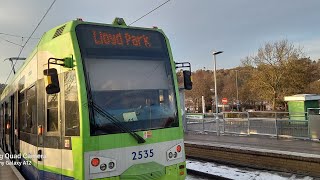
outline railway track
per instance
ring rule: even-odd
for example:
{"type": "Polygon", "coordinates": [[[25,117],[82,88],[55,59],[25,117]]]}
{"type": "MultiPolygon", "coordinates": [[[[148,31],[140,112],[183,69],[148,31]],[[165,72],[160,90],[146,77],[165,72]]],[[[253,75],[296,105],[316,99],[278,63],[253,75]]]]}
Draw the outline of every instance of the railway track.
{"type": "Polygon", "coordinates": [[[209,179],[220,180],[231,180],[233,179],[226,178],[221,176],[215,175],[208,173],[203,172],[191,169],[188,169],[187,167],[187,173],[191,175],[195,175],[201,177],[209,179]]]}

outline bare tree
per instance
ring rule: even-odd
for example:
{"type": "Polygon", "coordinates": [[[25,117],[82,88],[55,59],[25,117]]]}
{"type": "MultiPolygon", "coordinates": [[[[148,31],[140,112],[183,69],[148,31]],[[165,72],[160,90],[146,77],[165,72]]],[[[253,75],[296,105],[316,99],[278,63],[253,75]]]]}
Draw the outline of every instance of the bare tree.
{"type": "Polygon", "coordinates": [[[247,59],[246,63],[254,67],[254,69],[250,83],[253,90],[261,97],[259,98],[265,99],[272,103],[273,110],[276,107],[277,101],[281,100],[282,95],[285,91],[287,84],[288,77],[287,72],[290,67],[289,62],[293,60],[296,60],[303,56],[301,48],[297,48],[291,43],[286,40],[282,40],[272,43],[266,43],[263,47],[259,48],[257,55],[247,59]]]}
{"type": "Polygon", "coordinates": [[[213,83],[212,78],[213,76],[211,71],[205,70],[197,70],[197,71],[192,73],[192,77],[193,87],[191,91],[186,91],[186,96],[187,98],[191,98],[193,103],[194,103],[194,107],[198,105],[200,111],[201,107],[201,96],[204,96],[207,103],[210,102],[211,96],[210,88],[212,88],[213,83]]]}

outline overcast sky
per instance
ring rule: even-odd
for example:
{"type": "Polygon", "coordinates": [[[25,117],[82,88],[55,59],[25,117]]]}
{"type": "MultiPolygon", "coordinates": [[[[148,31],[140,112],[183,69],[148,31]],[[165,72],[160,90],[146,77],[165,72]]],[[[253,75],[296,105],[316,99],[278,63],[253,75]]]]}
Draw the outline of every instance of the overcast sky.
{"type": "MultiPolygon", "coordinates": [[[[134,24],[136,26],[149,27],[156,26],[164,30],[170,41],[175,62],[190,61],[194,69],[204,68],[213,69],[212,56],[212,50],[224,50],[223,54],[217,55],[217,68],[231,68],[240,65],[240,60],[246,56],[255,54],[258,48],[267,42],[273,42],[279,40],[286,39],[298,46],[302,46],[305,54],[315,60],[320,59],[320,25],[319,21],[320,13],[320,0],[315,0],[189,0],[173,0],[134,24]]],[[[47,30],[79,17],[86,21],[106,23],[111,23],[115,17],[122,17],[129,24],[167,0],[92,0],[88,1],[80,0],[57,0],[45,19],[32,37],[39,38],[47,30]]],[[[0,0],[0,33],[6,33],[24,36],[29,36],[53,1],[54,0],[0,0]]],[[[2,60],[6,58],[17,56],[21,47],[8,42],[6,40],[19,44],[24,43],[26,39],[0,35],[0,83],[4,83],[8,76],[11,69],[10,63],[2,60]]],[[[37,43],[38,39],[31,39],[22,53],[22,57],[27,57],[37,43]]]]}

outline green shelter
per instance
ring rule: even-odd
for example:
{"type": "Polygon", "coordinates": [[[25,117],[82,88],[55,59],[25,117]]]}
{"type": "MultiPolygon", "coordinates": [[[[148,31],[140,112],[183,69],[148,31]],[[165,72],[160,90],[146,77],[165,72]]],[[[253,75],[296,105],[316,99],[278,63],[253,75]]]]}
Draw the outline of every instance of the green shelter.
{"type": "Polygon", "coordinates": [[[288,108],[290,116],[290,120],[307,120],[307,115],[306,113],[308,108],[319,108],[319,105],[320,95],[312,94],[298,94],[296,95],[290,96],[286,96],[285,95],[284,100],[288,102],[288,108]]]}

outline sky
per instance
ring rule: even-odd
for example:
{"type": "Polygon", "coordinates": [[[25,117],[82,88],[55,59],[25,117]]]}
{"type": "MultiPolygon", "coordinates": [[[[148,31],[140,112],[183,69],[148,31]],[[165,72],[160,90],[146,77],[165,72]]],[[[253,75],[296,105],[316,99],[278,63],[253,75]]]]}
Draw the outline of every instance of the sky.
{"type": "MultiPolygon", "coordinates": [[[[213,69],[212,51],[225,51],[217,56],[217,69],[238,67],[244,57],[256,54],[257,50],[266,43],[286,39],[297,47],[302,47],[305,55],[313,60],[320,60],[320,25],[319,21],[320,13],[319,9],[320,5],[320,0],[211,0],[171,0],[163,6],[132,25],[132,26],[149,27],[156,26],[164,31],[170,40],[174,61],[179,62],[190,61],[193,70],[204,68],[213,69]]],[[[122,17],[128,25],[167,0],[93,0],[71,0],[65,1],[57,0],[34,34],[22,52],[21,57],[27,57],[36,45],[43,33],[70,20],[81,18],[85,21],[97,22],[110,24],[115,17],[122,17]]],[[[3,61],[7,58],[18,56],[21,47],[17,45],[24,44],[51,4],[54,0],[0,0],[0,82],[5,82],[11,70],[11,65],[9,61],[3,61]],[[1,33],[15,34],[26,38],[7,36],[1,33]]],[[[17,63],[16,69],[20,67],[23,61],[17,63]]]]}

